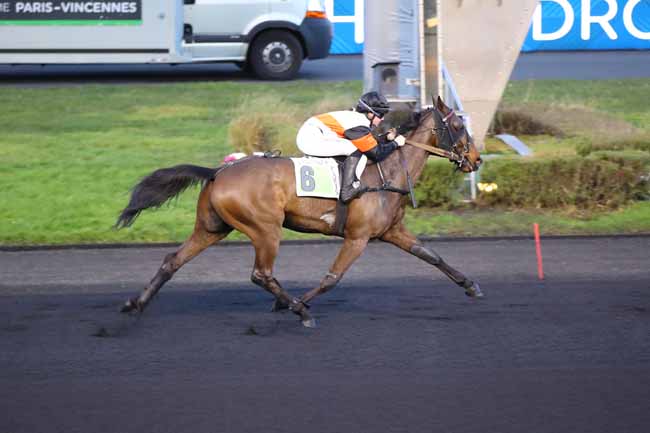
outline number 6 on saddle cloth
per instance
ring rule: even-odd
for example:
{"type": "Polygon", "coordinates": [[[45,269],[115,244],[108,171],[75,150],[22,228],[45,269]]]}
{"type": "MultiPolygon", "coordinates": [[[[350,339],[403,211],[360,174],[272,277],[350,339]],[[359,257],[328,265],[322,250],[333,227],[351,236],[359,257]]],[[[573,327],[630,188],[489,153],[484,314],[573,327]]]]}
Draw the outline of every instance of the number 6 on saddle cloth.
{"type": "Polygon", "coordinates": [[[338,199],[340,194],[341,180],[338,162],[332,158],[308,157],[302,157],[300,158],[291,158],[294,165],[296,188],[297,195],[301,197],[313,197],[338,199]]]}
{"type": "MultiPolygon", "coordinates": [[[[324,157],[308,157],[291,158],[294,165],[296,192],[297,196],[302,197],[307,197],[330,198],[336,199],[340,198],[341,181],[340,164],[336,159],[324,157]]],[[[364,192],[390,191],[402,194],[411,194],[412,206],[416,208],[417,204],[413,195],[412,196],[413,186],[407,169],[404,165],[404,169],[407,174],[408,190],[403,190],[392,186],[384,178],[381,168],[378,162],[377,167],[383,184],[378,187],[369,187],[364,192]]],[[[360,179],[367,162],[367,157],[363,155],[356,169],[356,176],[360,179]]],[[[400,155],[400,159],[404,162],[402,155],[400,155]]]]}

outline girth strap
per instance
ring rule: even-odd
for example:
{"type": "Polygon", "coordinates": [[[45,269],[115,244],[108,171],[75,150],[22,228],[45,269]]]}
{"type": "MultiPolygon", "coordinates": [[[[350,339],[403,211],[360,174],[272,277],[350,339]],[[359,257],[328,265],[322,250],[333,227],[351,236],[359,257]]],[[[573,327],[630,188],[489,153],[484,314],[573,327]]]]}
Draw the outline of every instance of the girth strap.
{"type": "Polygon", "coordinates": [[[406,195],[410,193],[408,192],[410,191],[394,187],[390,184],[386,184],[379,187],[372,187],[365,190],[365,192],[379,192],[383,191],[392,192],[398,193],[402,195],[406,195]]]}

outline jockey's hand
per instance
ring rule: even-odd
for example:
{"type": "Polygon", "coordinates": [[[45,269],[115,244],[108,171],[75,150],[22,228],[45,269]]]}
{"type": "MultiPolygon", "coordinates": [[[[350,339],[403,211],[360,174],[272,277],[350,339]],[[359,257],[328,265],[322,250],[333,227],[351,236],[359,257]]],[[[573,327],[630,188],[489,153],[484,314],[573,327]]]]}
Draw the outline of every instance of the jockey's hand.
{"type": "Polygon", "coordinates": [[[389,129],[386,135],[387,142],[388,141],[394,141],[395,139],[398,135],[396,128],[392,128],[390,129],[389,129]]]}
{"type": "Polygon", "coordinates": [[[398,145],[400,147],[404,146],[406,140],[404,136],[400,135],[399,135],[392,141],[395,141],[398,145]]]}

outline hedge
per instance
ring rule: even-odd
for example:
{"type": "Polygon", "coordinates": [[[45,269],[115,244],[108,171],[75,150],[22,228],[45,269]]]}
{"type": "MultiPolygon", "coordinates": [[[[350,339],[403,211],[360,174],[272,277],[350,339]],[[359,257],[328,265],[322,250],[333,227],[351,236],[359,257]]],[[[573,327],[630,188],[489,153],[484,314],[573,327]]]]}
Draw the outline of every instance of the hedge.
{"type": "MultiPolygon", "coordinates": [[[[585,158],[578,157],[557,159],[500,158],[487,161],[480,171],[480,182],[497,183],[498,189],[490,193],[480,193],[476,203],[478,207],[551,208],[572,207],[586,209],[601,207],[616,208],[632,200],[650,200],[650,156],[628,156],[604,153],[585,158]]],[[[462,173],[454,173],[452,165],[443,161],[427,164],[416,189],[416,196],[421,205],[432,207],[448,207],[458,203],[463,177],[462,173]]]]}
{"type": "Polygon", "coordinates": [[[448,207],[459,201],[461,195],[460,190],[463,184],[464,174],[455,170],[455,166],[446,160],[438,159],[430,159],[418,180],[415,190],[415,195],[419,204],[426,207],[448,207]]]}

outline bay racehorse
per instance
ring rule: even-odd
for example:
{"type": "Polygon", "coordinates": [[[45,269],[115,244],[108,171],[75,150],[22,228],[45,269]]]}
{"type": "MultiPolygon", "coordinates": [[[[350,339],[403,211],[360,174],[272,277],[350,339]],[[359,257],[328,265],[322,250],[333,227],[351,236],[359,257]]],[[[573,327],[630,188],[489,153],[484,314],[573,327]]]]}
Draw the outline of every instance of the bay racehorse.
{"type": "MultiPolygon", "coordinates": [[[[274,310],[289,309],[299,316],[304,326],[312,327],[316,324],[309,311],[308,302],[336,286],[350,266],[362,253],[370,240],[377,239],[393,244],[439,269],[471,297],[483,296],[478,284],[447,264],[436,252],[424,246],[404,226],[403,220],[408,199],[402,194],[391,191],[368,192],[349,204],[347,220],[342,232],[338,231],[335,222],[337,200],[297,196],[293,162],[287,158],[250,157],[214,169],[190,165],[182,165],[157,170],[144,178],[134,187],[128,206],[121,213],[116,224],[118,228],[131,225],[142,210],[160,206],[193,184],[202,183],[197,205],[195,226],[191,235],[176,251],[166,256],[160,268],[139,296],[128,300],[122,308],[123,312],[142,312],[157,292],[181,267],[208,247],[223,239],[234,229],[249,237],[255,250],[255,258],[251,280],[275,296],[274,310]],[[280,245],[282,226],[300,232],[319,233],[343,237],[343,244],[331,267],[317,286],[299,298],[291,297],[273,276],[273,266],[280,245]]],[[[446,156],[464,172],[476,171],[481,163],[480,156],[461,118],[438,98],[433,107],[411,114],[410,120],[399,128],[407,139],[406,144],[381,162],[382,177],[376,165],[367,167],[361,180],[366,186],[382,185],[382,178],[390,179],[392,185],[406,189],[411,179],[415,182],[421,174],[430,154],[446,156]]]]}

